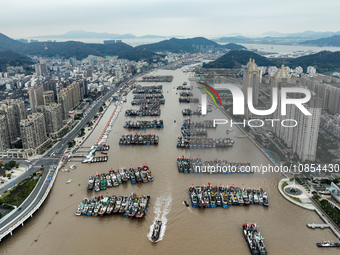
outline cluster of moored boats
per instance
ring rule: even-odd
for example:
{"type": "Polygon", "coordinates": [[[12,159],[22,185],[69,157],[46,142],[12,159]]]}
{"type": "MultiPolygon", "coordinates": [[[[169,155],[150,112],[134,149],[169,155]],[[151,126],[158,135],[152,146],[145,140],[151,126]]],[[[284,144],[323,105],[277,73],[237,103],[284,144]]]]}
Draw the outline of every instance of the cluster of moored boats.
{"type": "Polygon", "coordinates": [[[145,183],[153,181],[153,177],[150,170],[145,163],[142,167],[132,168],[127,169],[121,168],[118,170],[110,170],[109,173],[96,174],[96,176],[90,175],[88,182],[87,191],[91,191],[93,190],[97,191],[104,190],[111,187],[115,187],[128,182],[131,181],[131,184],[141,183],[145,183]]]}
{"type": "Polygon", "coordinates": [[[179,86],[178,85],[177,90],[191,90],[191,87],[185,86],[179,86]]]}
{"type": "Polygon", "coordinates": [[[161,94],[163,93],[162,89],[163,87],[162,85],[158,85],[156,86],[140,86],[136,88],[132,91],[132,94],[146,94],[144,95],[151,94],[161,94]]]}
{"type": "Polygon", "coordinates": [[[255,172],[250,168],[250,162],[230,162],[226,160],[216,160],[218,159],[202,162],[201,157],[191,158],[187,158],[183,156],[177,158],[177,167],[179,172],[188,173],[206,173],[210,174],[215,173],[251,173],[255,172]]]}
{"type": "Polygon", "coordinates": [[[165,99],[164,98],[162,89],[162,85],[157,85],[159,86],[148,86],[138,87],[132,91],[133,94],[137,94],[137,98],[135,98],[131,101],[132,105],[140,105],[140,109],[127,109],[125,112],[125,116],[160,116],[161,112],[160,107],[160,105],[165,103],[165,99]]]}
{"type": "Polygon", "coordinates": [[[202,149],[219,148],[223,148],[232,147],[234,143],[234,141],[230,138],[221,138],[217,139],[202,137],[183,137],[179,136],[177,142],[177,148],[194,149],[202,149]]]}
{"type": "Polygon", "coordinates": [[[140,129],[157,128],[163,128],[163,120],[158,120],[146,121],[142,121],[138,120],[140,121],[126,121],[123,127],[125,128],[134,129],[140,129]]]}
{"type": "Polygon", "coordinates": [[[106,162],[108,160],[108,156],[107,155],[105,156],[96,156],[92,157],[88,162],[87,160],[87,163],[91,163],[106,162]]]}
{"type": "Polygon", "coordinates": [[[183,109],[182,111],[182,115],[185,116],[197,115],[201,115],[201,110],[199,109],[194,110],[190,109],[183,109]]]}
{"type": "Polygon", "coordinates": [[[199,103],[199,99],[197,98],[193,98],[193,93],[192,93],[189,91],[182,91],[181,93],[180,91],[179,103],[199,103]]]}
{"type": "Polygon", "coordinates": [[[181,127],[181,132],[184,137],[189,136],[207,136],[207,129],[197,128],[191,128],[181,127]]]}
{"type": "Polygon", "coordinates": [[[172,82],[173,78],[173,76],[171,75],[167,76],[146,76],[142,77],[143,80],[141,81],[146,82],[172,82]]]}
{"type": "Polygon", "coordinates": [[[158,136],[154,134],[134,134],[136,135],[130,134],[126,134],[128,135],[123,135],[121,136],[119,141],[119,145],[157,145],[159,142],[159,136],[158,136]]]}
{"type": "Polygon", "coordinates": [[[216,128],[216,126],[214,126],[214,121],[212,120],[194,121],[190,120],[191,119],[187,119],[183,121],[182,128],[216,128]]]}
{"type": "Polygon", "coordinates": [[[206,186],[190,186],[189,191],[189,195],[192,203],[192,207],[209,208],[209,207],[214,208],[218,206],[225,208],[227,208],[232,205],[242,205],[257,204],[261,205],[268,206],[268,196],[266,192],[261,188],[257,189],[243,188],[232,186],[226,186],[220,185],[219,187],[210,185],[210,183],[206,186]]]}
{"type": "Polygon", "coordinates": [[[106,151],[110,149],[110,146],[105,144],[97,144],[96,147],[96,151],[106,151]]]}
{"type": "Polygon", "coordinates": [[[165,99],[157,98],[151,98],[149,99],[135,99],[131,101],[131,104],[134,105],[158,105],[165,104],[165,99]]]}
{"type": "Polygon", "coordinates": [[[108,196],[103,196],[103,195],[89,199],[85,198],[78,207],[75,213],[78,216],[82,215],[87,216],[101,216],[113,214],[117,214],[118,213],[125,217],[128,217],[141,219],[145,214],[150,197],[149,195],[145,195],[139,196],[134,193],[129,196],[114,196],[116,195],[108,196]]]}
{"type": "Polygon", "coordinates": [[[149,108],[141,107],[138,109],[127,109],[125,112],[125,116],[160,116],[161,112],[162,111],[158,108],[149,108]]]}
{"type": "Polygon", "coordinates": [[[180,103],[199,103],[199,99],[198,98],[186,97],[180,97],[179,100],[180,103]]]}
{"type": "Polygon", "coordinates": [[[248,244],[251,254],[256,255],[260,254],[263,255],[267,254],[267,251],[264,243],[264,239],[261,235],[258,229],[258,227],[256,223],[244,223],[242,226],[245,239],[248,244]]]}
{"type": "Polygon", "coordinates": [[[186,92],[182,91],[184,92],[180,92],[180,96],[183,97],[190,97],[194,95],[190,92],[186,92]]]}
{"type": "Polygon", "coordinates": [[[134,101],[136,99],[151,99],[158,98],[163,99],[164,97],[164,95],[160,93],[158,94],[137,94],[133,96],[134,101]]]}

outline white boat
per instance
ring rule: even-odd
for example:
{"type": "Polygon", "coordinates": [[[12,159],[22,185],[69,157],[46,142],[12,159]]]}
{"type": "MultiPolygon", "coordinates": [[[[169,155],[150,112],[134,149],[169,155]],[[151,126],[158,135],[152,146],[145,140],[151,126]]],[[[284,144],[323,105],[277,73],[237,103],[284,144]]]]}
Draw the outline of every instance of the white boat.
{"type": "Polygon", "coordinates": [[[65,183],[67,184],[72,182],[72,179],[70,179],[65,183]]]}

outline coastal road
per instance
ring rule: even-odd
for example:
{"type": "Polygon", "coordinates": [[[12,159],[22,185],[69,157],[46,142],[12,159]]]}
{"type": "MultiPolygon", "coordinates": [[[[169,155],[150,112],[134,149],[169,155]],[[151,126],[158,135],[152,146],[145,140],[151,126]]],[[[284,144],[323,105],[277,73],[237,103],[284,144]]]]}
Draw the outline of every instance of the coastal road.
{"type": "Polygon", "coordinates": [[[24,165],[27,165],[28,168],[26,174],[23,174],[15,179],[14,184],[10,182],[6,184],[0,188],[0,194],[4,194],[7,190],[12,188],[42,167],[47,168],[51,166],[57,166],[61,158],[64,154],[63,153],[68,146],[68,143],[72,141],[80,132],[82,128],[85,128],[88,122],[96,115],[98,111],[100,106],[108,99],[112,96],[115,91],[111,90],[101,98],[93,103],[92,108],[74,128],[62,138],[61,137],[60,141],[47,151],[45,152],[43,157],[39,159],[35,159],[30,162],[26,160],[18,160],[17,162],[24,165]],[[55,153],[54,157],[50,157],[51,153],[55,153]]]}
{"type": "MultiPolygon", "coordinates": [[[[14,183],[19,183],[37,170],[43,166],[45,170],[41,178],[35,188],[31,193],[29,197],[16,209],[10,213],[7,217],[5,216],[0,222],[0,235],[2,234],[15,223],[23,217],[30,211],[39,203],[46,191],[50,182],[50,178],[55,174],[54,170],[51,168],[57,166],[63,153],[68,146],[68,142],[72,141],[95,115],[98,111],[100,106],[114,94],[115,90],[111,90],[98,100],[93,103],[92,108],[74,128],[66,135],[53,147],[46,152],[42,158],[35,160],[31,162],[31,168],[26,171],[30,174],[24,174],[16,179],[14,183]],[[55,152],[55,156],[53,158],[48,156],[53,152],[55,152]]],[[[0,189],[2,193],[17,184],[9,183],[0,189]]]]}

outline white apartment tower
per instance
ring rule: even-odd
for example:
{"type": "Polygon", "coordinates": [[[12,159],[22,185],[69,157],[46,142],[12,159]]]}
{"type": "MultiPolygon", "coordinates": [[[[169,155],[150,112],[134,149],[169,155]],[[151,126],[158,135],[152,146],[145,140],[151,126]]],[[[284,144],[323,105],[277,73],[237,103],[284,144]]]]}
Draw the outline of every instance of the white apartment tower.
{"type": "Polygon", "coordinates": [[[259,90],[260,78],[261,76],[260,71],[257,66],[254,59],[250,59],[246,66],[244,70],[243,77],[243,93],[245,97],[245,118],[248,119],[251,115],[247,106],[248,98],[248,88],[252,88],[252,98],[253,104],[254,106],[258,105],[258,96],[259,90]]]}

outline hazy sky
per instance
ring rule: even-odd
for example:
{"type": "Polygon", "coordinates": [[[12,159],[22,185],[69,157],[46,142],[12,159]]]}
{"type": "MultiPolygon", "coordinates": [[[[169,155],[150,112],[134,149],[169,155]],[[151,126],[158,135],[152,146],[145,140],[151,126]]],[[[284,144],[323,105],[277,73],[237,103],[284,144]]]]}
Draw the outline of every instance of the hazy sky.
{"type": "Polygon", "coordinates": [[[340,17],[339,13],[340,5],[340,0],[221,0],[111,0],[1,0],[0,19],[0,32],[16,39],[22,37],[31,37],[40,35],[61,34],[73,30],[82,30],[98,32],[119,33],[117,34],[132,33],[136,35],[154,34],[168,36],[172,35],[187,36],[204,36],[209,37],[226,35],[232,33],[239,33],[249,35],[261,34],[267,31],[276,31],[285,33],[302,32],[306,30],[323,31],[339,31],[340,17]]]}

